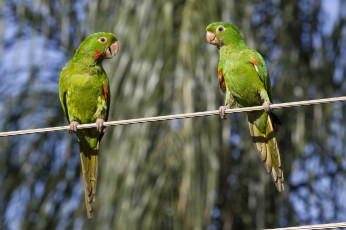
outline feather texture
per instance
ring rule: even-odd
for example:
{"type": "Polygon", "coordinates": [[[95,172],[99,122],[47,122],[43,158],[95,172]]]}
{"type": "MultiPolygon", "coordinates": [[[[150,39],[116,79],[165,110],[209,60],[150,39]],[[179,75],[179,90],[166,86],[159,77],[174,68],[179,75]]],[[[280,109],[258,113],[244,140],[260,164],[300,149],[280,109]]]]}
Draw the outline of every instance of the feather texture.
{"type": "Polygon", "coordinates": [[[85,201],[87,212],[88,219],[93,217],[96,190],[98,171],[98,150],[99,144],[97,144],[96,148],[92,149],[88,146],[86,146],[80,142],[80,153],[82,168],[83,177],[84,183],[85,197],[85,201]]]}
{"type": "MultiPolygon", "coordinates": [[[[272,103],[271,84],[267,69],[263,57],[255,50],[249,49],[239,31],[234,25],[224,22],[215,22],[207,26],[206,31],[206,39],[210,44],[215,45],[219,48],[219,61],[218,66],[220,85],[224,85],[223,90],[226,94],[225,106],[234,107],[245,107],[267,105],[272,103]]],[[[281,164],[279,149],[274,134],[272,122],[280,124],[279,119],[270,111],[255,111],[247,113],[250,131],[255,148],[264,164],[266,169],[272,176],[278,191],[283,191],[284,187],[283,183],[284,179],[281,164]]],[[[223,110],[220,108],[220,117],[224,118],[223,110]]]]}
{"type": "Polygon", "coordinates": [[[115,56],[118,51],[118,45],[116,36],[110,33],[99,32],[88,36],[80,45],[72,59],[68,63],[61,73],[59,83],[59,93],[61,104],[67,119],[70,123],[71,131],[76,132],[79,140],[80,153],[85,191],[85,201],[88,218],[93,218],[98,170],[98,153],[100,141],[104,133],[102,130],[102,123],[99,131],[95,128],[78,130],[73,128],[73,124],[97,123],[96,125],[101,124],[96,121],[107,121],[110,107],[110,91],[108,78],[102,66],[102,62],[105,58],[109,59],[115,56]]]}
{"type": "Polygon", "coordinates": [[[284,191],[284,179],[281,162],[279,150],[276,139],[274,135],[274,132],[270,116],[268,116],[266,128],[266,132],[262,133],[252,122],[248,121],[250,132],[254,146],[256,150],[268,173],[270,173],[277,188],[279,192],[284,191]]]}

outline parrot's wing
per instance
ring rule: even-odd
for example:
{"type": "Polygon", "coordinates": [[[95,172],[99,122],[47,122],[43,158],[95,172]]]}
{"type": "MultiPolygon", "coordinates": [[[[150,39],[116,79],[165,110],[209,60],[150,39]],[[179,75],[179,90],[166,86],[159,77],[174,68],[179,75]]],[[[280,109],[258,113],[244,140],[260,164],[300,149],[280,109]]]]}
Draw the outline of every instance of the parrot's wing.
{"type": "Polygon", "coordinates": [[[223,74],[221,69],[218,69],[219,83],[220,88],[224,94],[225,92],[226,94],[226,86],[223,74]]]}
{"type": "Polygon", "coordinates": [[[107,107],[107,111],[106,116],[104,120],[107,121],[108,119],[109,114],[110,102],[110,89],[108,77],[105,77],[105,80],[103,82],[103,87],[104,97],[106,101],[107,107]]]}
{"type": "Polygon", "coordinates": [[[259,77],[263,83],[265,90],[266,90],[271,102],[272,102],[271,88],[271,84],[267,69],[263,57],[257,51],[253,50],[251,50],[252,52],[250,53],[252,53],[250,62],[252,63],[259,77]]]}
{"type": "MultiPolygon", "coordinates": [[[[265,89],[267,93],[271,103],[274,101],[272,101],[271,86],[270,77],[269,77],[267,69],[263,58],[257,51],[253,50],[250,50],[253,52],[252,57],[252,63],[258,75],[263,83],[265,89]]],[[[272,112],[271,114],[270,112],[270,116],[273,122],[274,123],[280,125],[281,125],[281,122],[277,116],[272,112]]]]}
{"type": "Polygon", "coordinates": [[[68,72],[66,66],[62,71],[60,76],[59,85],[59,96],[62,107],[65,115],[69,123],[70,123],[68,112],[68,110],[66,102],[66,84],[68,72]]]}

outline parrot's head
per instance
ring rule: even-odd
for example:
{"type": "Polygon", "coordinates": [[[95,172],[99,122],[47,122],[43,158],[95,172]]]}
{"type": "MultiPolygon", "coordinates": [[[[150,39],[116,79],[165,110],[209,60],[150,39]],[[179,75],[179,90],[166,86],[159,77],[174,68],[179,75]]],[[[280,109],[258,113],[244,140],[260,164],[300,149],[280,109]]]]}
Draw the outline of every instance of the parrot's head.
{"type": "Polygon", "coordinates": [[[244,42],[242,35],[239,32],[238,28],[231,24],[226,22],[216,22],[209,24],[206,29],[206,38],[208,43],[218,46],[219,47],[232,45],[230,46],[236,46],[243,42],[244,42]]]}
{"type": "Polygon", "coordinates": [[[119,47],[117,40],[117,38],[114,34],[110,33],[100,32],[99,33],[95,33],[88,36],[80,45],[76,52],[75,56],[77,55],[78,57],[85,58],[91,58],[96,61],[100,62],[105,59],[110,59],[114,57],[118,53],[119,47]]]}

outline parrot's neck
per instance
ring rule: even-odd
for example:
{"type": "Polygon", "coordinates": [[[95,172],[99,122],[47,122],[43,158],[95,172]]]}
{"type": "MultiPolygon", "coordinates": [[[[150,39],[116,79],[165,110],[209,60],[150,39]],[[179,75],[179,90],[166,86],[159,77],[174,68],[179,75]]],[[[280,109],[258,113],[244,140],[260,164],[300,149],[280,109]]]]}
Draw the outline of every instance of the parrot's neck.
{"type": "Polygon", "coordinates": [[[222,46],[219,48],[220,54],[226,53],[230,53],[237,52],[247,49],[249,49],[244,40],[238,40],[240,41],[236,44],[231,44],[222,46]]]}
{"type": "Polygon", "coordinates": [[[103,72],[104,72],[104,70],[102,66],[102,61],[93,60],[92,58],[88,57],[83,57],[81,58],[75,55],[69,62],[68,65],[69,65],[74,69],[77,71],[79,71],[87,73],[91,75],[99,74],[103,72]]]}
{"type": "Polygon", "coordinates": [[[103,55],[102,54],[101,52],[97,53],[97,55],[91,51],[86,49],[82,49],[81,47],[77,49],[77,50],[70,62],[82,65],[86,67],[91,67],[102,66],[102,62],[103,58],[99,56],[103,55]]]}

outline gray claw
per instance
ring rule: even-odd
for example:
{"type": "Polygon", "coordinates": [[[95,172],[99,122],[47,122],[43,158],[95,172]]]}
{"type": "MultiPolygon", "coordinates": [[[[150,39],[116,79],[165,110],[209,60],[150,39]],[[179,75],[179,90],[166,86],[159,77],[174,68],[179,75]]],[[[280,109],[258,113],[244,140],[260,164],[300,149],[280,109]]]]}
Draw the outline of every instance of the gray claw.
{"type": "Polygon", "coordinates": [[[80,123],[76,121],[72,121],[70,124],[70,126],[69,133],[76,132],[77,132],[77,127],[79,124],[80,123]]]}
{"type": "Polygon", "coordinates": [[[230,106],[228,105],[224,106],[220,106],[219,109],[219,114],[221,119],[226,119],[225,109],[226,111],[226,109],[230,109],[230,106]]]}
{"type": "Polygon", "coordinates": [[[267,101],[266,100],[263,104],[264,109],[266,113],[271,113],[270,105],[273,104],[267,101]]]}
{"type": "Polygon", "coordinates": [[[101,132],[105,133],[105,131],[106,127],[103,126],[104,120],[99,118],[97,118],[96,123],[96,127],[97,131],[101,133],[101,132]]]}

